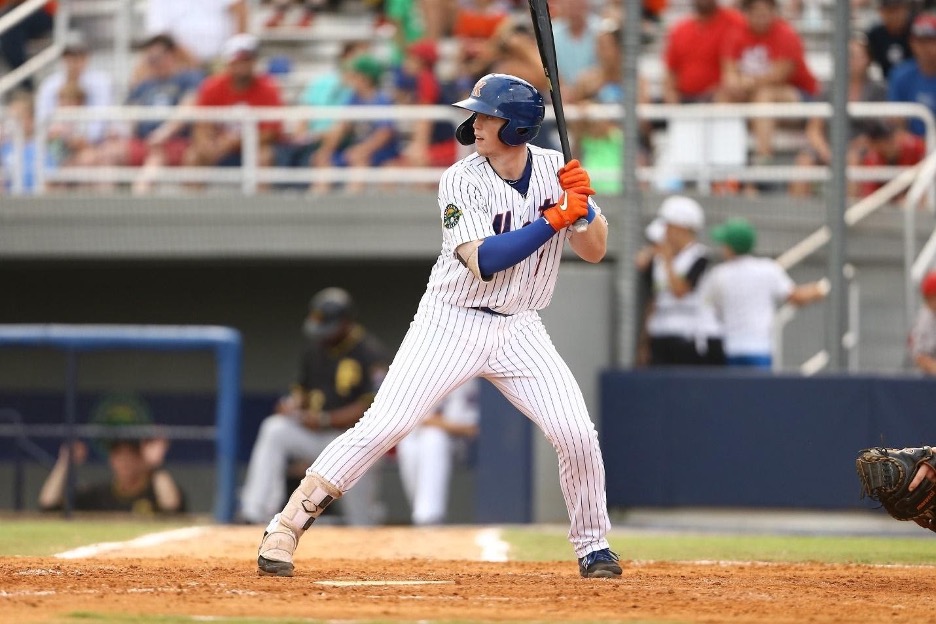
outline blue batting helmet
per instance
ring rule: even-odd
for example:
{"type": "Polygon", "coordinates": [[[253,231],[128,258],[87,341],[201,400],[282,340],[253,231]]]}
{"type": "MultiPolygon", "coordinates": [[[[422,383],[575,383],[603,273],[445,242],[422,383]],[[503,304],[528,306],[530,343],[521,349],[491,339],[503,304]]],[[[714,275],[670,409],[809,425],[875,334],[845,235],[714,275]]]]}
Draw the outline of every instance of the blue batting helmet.
{"type": "Polygon", "coordinates": [[[529,83],[514,76],[503,74],[488,74],[477,81],[469,97],[452,105],[475,113],[457,127],[456,139],[463,145],[472,145],[475,141],[473,123],[477,113],[480,113],[507,120],[499,132],[500,141],[508,145],[517,146],[530,141],[537,136],[545,115],[545,106],[543,96],[529,83]]]}

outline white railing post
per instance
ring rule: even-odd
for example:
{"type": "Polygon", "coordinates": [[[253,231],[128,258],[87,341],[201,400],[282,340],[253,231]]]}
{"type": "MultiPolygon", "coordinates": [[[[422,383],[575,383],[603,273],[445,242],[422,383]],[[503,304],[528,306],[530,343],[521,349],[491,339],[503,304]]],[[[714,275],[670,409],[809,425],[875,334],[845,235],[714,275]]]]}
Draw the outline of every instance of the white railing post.
{"type": "Polygon", "coordinates": [[[46,188],[46,169],[45,165],[46,159],[48,126],[49,122],[46,120],[36,120],[34,126],[34,150],[33,193],[39,195],[45,192],[46,188]]]}
{"type": "Polygon", "coordinates": [[[772,358],[772,370],[775,372],[781,372],[784,366],[785,354],[783,339],[786,325],[795,317],[796,309],[792,304],[785,303],[775,312],[772,334],[773,351],[772,358]]]}
{"type": "Polygon", "coordinates": [[[842,340],[847,353],[847,371],[853,373],[858,371],[860,361],[859,357],[860,335],[860,289],[857,279],[857,270],[851,263],[846,263],[843,268],[843,273],[847,283],[847,331],[842,340]]]}
{"type": "Polygon", "coordinates": [[[260,135],[257,118],[247,119],[245,118],[241,125],[242,184],[242,192],[247,196],[255,195],[257,190],[257,175],[258,171],[260,135]]]}

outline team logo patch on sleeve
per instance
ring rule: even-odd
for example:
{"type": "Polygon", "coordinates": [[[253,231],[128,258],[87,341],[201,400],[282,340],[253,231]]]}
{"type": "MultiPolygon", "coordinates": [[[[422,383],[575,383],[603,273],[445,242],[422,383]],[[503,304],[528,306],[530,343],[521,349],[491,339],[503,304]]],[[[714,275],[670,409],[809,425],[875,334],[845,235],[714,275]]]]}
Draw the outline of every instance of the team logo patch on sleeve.
{"type": "Polygon", "coordinates": [[[443,213],[443,224],[446,229],[451,229],[455,227],[459,221],[463,211],[454,204],[448,204],[443,213]]]}

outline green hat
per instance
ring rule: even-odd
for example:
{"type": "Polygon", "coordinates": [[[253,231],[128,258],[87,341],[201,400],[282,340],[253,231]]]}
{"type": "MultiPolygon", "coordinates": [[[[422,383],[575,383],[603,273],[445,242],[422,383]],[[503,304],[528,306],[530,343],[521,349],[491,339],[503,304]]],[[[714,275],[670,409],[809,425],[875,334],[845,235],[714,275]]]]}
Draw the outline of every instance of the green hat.
{"type": "Polygon", "coordinates": [[[712,229],[711,234],[712,239],[729,247],[737,254],[744,254],[748,253],[753,249],[756,239],[756,233],[755,229],[750,222],[743,218],[733,218],[726,221],[722,224],[712,229]]]}
{"type": "Polygon", "coordinates": [[[362,54],[354,58],[345,65],[345,69],[365,75],[375,84],[379,82],[384,72],[384,67],[377,59],[372,56],[366,54],[362,54]]]}
{"type": "Polygon", "coordinates": [[[96,438],[94,445],[99,452],[105,455],[110,446],[117,442],[138,442],[142,436],[120,431],[124,427],[140,426],[153,424],[147,405],[136,395],[111,395],[103,399],[94,406],[90,420],[91,424],[105,426],[112,429],[113,433],[105,438],[96,438]]]}

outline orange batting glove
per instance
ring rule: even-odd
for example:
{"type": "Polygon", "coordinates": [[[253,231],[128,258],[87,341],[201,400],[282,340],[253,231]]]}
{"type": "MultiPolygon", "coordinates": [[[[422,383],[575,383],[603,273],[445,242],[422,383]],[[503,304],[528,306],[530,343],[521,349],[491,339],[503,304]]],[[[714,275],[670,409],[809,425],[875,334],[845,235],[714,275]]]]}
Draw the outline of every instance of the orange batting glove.
{"type": "Polygon", "coordinates": [[[573,158],[561,168],[557,172],[561,188],[565,191],[571,191],[585,195],[594,195],[595,191],[591,188],[590,177],[586,170],[582,167],[579,160],[573,158]]]}
{"type": "Polygon", "coordinates": [[[588,211],[588,202],[587,195],[570,191],[561,195],[557,203],[543,211],[543,216],[547,220],[554,230],[558,231],[575,223],[578,219],[587,217],[588,211]]]}

